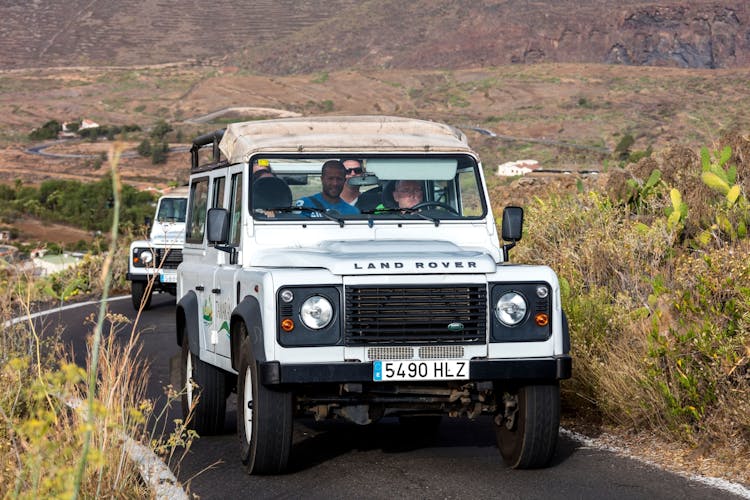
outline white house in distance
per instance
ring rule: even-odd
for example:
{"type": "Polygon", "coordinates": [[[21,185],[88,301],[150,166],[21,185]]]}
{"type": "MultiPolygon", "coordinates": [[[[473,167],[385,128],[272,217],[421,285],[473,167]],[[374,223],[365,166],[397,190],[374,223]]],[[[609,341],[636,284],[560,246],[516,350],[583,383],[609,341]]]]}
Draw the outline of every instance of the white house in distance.
{"type": "MultiPolygon", "coordinates": [[[[77,133],[70,129],[70,122],[62,122],[62,129],[58,135],[58,137],[62,139],[69,138],[73,138],[77,137],[77,133]]],[[[77,130],[81,130],[100,127],[100,125],[92,120],[88,119],[82,119],[77,130]]]]}
{"type": "Polygon", "coordinates": [[[79,128],[79,130],[94,128],[98,128],[100,125],[92,120],[88,119],[83,119],[79,128]]]}
{"type": "Polygon", "coordinates": [[[522,176],[540,169],[538,161],[530,159],[520,160],[508,162],[499,165],[497,173],[498,176],[522,176]]]}

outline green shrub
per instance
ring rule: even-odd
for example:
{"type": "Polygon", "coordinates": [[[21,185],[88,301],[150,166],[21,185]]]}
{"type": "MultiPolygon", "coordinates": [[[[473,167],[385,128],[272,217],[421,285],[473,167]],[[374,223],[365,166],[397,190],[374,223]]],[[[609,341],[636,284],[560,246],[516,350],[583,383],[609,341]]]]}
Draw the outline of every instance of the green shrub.
{"type": "Polygon", "coordinates": [[[137,148],[138,154],[143,157],[149,157],[152,151],[150,139],[144,139],[139,144],[137,148]]]}
{"type": "Polygon", "coordinates": [[[151,158],[152,164],[161,164],[166,163],[169,149],[169,145],[165,142],[155,143],[151,149],[151,158]]]}
{"type": "Polygon", "coordinates": [[[635,141],[634,137],[631,134],[627,133],[620,140],[614,149],[614,153],[616,158],[622,161],[628,160],[630,153],[631,147],[634,145],[635,141]]]}
{"type": "Polygon", "coordinates": [[[42,127],[35,129],[29,134],[29,138],[36,141],[41,140],[47,140],[57,138],[57,134],[62,130],[62,125],[56,120],[50,120],[45,123],[42,127]]]}
{"type": "Polygon", "coordinates": [[[166,135],[173,130],[172,126],[164,120],[159,120],[153,127],[150,134],[152,138],[163,141],[166,135]]]}

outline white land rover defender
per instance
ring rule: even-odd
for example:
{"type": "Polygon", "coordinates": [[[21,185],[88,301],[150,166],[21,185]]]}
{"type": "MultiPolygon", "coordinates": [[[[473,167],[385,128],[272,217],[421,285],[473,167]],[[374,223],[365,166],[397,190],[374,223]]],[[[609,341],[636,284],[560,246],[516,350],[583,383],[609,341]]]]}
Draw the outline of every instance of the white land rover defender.
{"type": "Polygon", "coordinates": [[[223,430],[227,395],[236,387],[241,458],[250,473],[280,473],[286,468],[292,445],[293,417],[303,415],[344,418],[359,424],[369,424],[385,416],[398,417],[403,424],[434,428],[442,417],[491,415],[501,455],[512,468],[545,467],[555,452],[559,426],[559,381],[571,376],[567,323],[561,307],[558,279],[551,268],[508,263],[508,250],[521,238],[523,211],[515,206],[504,210],[501,236],[497,232],[479,160],[460,131],[443,124],[403,118],[366,116],[282,119],[229,124],[226,129],[196,138],[193,144],[188,219],[183,263],[178,268],[176,322],[176,341],[182,348],[183,413],[194,406],[193,427],[201,434],[223,430]],[[349,186],[359,187],[358,213],[343,213],[300,200],[321,192],[321,167],[328,160],[358,160],[360,167],[347,174],[349,186]],[[405,208],[393,202],[399,181],[406,181],[422,201],[405,208]],[[268,165],[274,175],[252,174],[253,165],[268,165]]]}
{"type": "Polygon", "coordinates": [[[177,268],[182,260],[182,249],[184,242],[188,187],[179,187],[164,195],[158,200],[154,220],[151,226],[149,239],[133,241],[130,246],[128,270],[125,278],[131,282],[131,295],[133,307],[138,311],[142,306],[145,311],[150,308],[152,291],[168,292],[175,296],[177,268]]]}

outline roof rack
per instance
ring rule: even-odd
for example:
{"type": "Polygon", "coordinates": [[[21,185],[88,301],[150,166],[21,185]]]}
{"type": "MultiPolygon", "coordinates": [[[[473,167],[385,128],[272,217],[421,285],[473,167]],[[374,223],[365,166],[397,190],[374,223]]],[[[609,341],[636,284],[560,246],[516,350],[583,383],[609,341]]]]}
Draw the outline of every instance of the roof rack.
{"type": "Polygon", "coordinates": [[[214,163],[218,163],[221,159],[221,152],[219,148],[219,143],[223,136],[226,129],[220,129],[209,133],[204,134],[194,139],[190,149],[191,155],[191,170],[195,170],[199,168],[199,155],[198,153],[200,149],[210,144],[212,145],[212,159],[214,163]]]}

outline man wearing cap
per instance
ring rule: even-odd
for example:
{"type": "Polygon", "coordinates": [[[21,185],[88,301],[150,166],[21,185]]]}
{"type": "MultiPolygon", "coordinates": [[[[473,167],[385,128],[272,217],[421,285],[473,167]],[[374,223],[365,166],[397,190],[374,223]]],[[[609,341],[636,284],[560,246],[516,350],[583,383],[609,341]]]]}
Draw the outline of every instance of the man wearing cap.
{"type": "Polygon", "coordinates": [[[268,159],[257,159],[253,161],[252,170],[252,174],[256,174],[257,172],[265,169],[266,170],[270,170],[270,163],[268,159]]]}

